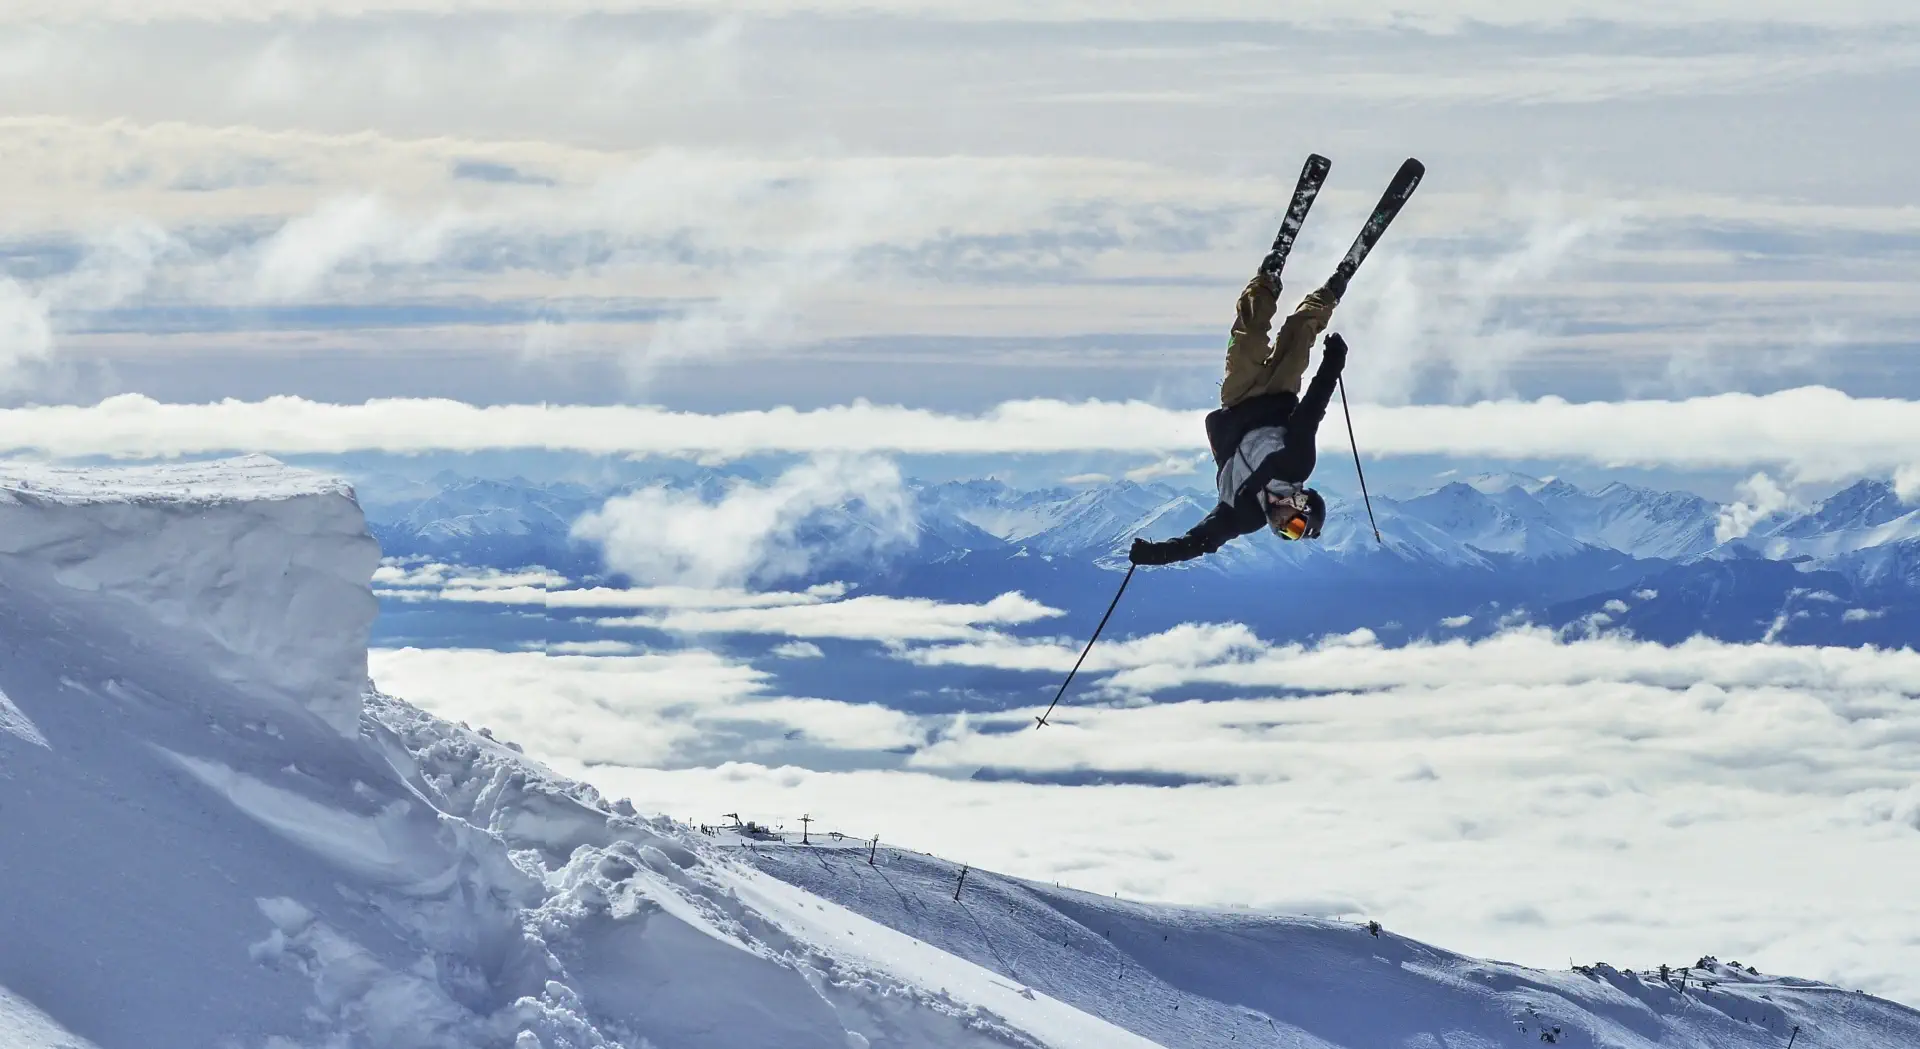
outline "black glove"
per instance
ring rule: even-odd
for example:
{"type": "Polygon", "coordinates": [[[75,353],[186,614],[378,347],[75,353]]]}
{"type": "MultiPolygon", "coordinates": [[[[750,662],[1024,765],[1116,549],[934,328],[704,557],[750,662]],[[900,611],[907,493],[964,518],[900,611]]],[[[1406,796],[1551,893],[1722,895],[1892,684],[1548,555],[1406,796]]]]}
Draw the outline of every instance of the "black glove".
{"type": "Polygon", "coordinates": [[[1323,349],[1323,367],[1331,367],[1337,372],[1344,367],[1348,352],[1348,347],[1343,337],[1337,333],[1330,333],[1325,337],[1323,349]]]}
{"type": "Polygon", "coordinates": [[[1262,262],[1258,272],[1260,277],[1268,287],[1277,300],[1281,293],[1283,288],[1281,277],[1280,264],[1284,262],[1284,258],[1270,253],[1262,262]]]}
{"type": "Polygon", "coordinates": [[[1169,564],[1187,559],[1188,555],[1179,540],[1156,542],[1135,538],[1129,550],[1129,559],[1132,564],[1153,566],[1169,564]]]}

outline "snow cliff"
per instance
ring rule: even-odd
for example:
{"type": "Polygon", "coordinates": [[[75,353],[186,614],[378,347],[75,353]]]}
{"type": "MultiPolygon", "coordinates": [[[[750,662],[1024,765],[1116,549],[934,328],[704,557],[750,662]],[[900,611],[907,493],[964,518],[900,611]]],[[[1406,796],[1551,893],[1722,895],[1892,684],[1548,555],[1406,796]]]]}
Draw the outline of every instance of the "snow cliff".
{"type": "Polygon", "coordinates": [[[366,585],[380,553],[346,484],[256,456],[219,462],[102,470],[12,463],[0,467],[0,584],[13,591],[42,593],[47,600],[141,635],[157,630],[194,651],[211,671],[231,683],[304,706],[342,734],[357,735],[366,672],[366,641],[377,607],[366,585]]]}

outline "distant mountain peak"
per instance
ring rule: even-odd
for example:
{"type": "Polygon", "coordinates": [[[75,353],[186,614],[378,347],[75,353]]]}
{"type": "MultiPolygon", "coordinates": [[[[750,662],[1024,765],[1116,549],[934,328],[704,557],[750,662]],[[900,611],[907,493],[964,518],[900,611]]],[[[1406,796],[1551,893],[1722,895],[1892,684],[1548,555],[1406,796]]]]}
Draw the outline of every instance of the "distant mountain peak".
{"type": "Polygon", "coordinates": [[[1463,484],[1485,494],[1497,495],[1517,487],[1528,494],[1534,494],[1551,482],[1541,480],[1528,475],[1509,471],[1497,471],[1475,475],[1453,483],[1463,484]]]}

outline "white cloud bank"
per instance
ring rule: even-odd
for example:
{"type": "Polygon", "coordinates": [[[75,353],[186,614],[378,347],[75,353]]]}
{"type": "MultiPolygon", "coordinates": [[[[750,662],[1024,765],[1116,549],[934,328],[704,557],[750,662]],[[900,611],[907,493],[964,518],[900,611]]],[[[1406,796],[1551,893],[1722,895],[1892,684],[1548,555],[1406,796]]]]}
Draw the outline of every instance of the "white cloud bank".
{"type": "Polygon", "coordinates": [[[408,648],[370,652],[370,672],[382,689],[525,746],[535,756],[565,755],[572,762],[673,765],[788,753],[800,747],[885,750],[922,741],[914,717],[879,706],[770,694],[768,673],[705,651],[644,652],[616,655],[408,648]]]}
{"type": "MultiPolygon", "coordinates": [[[[1000,454],[1101,451],[1163,454],[1189,450],[1201,441],[1201,412],[1169,409],[1139,402],[1008,401],[980,414],[954,414],[864,402],[804,411],[788,408],[705,414],[639,406],[523,405],[480,406],[442,399],[394,399],[335,405],[294,397],[168,405],[140,395],[121,395],[90,406],[41,406],[0,410],[0,447],[55,456],[173,457],[236,450],[281,454],[400,453],[528,448],[604,454],[733,457],[762,453],[840,454],[1000,454]]],[[[1356,406],[1355,421],[1368,455],[1442,455],[1513,460],[1581,460],[1605,465],[1695,468],[1772,467],[1797,483],[1912,469],[1920,439],[1920,401],[1862,397],[1815,385],[1759,395],[1733,393],[1684,399],[1573,403],[1554,397],[1460,405],[1356,406]]],[[[819,482],[849,492],[884,492],[883,478],[844,465],[817,469],[819,482]]],[[[766,494],[785,499],[806,477],[778,481],[766,494]]],[[[625,510],[646,518],[650,505],[635,504],[625,510]]]]}
{"type": "Polygon", "coordinates": [[[662,614],[601,619],[600,625],[610,627],[644,627],[682,634],[758,634],[810,639],[827,638],[886,642],[975,640],[984,642],[1004,638],[990,626],[1026,624],[1064,613],[1012,591],[980,604],[946,603],[923,598],[865,595],[821,604],[729,609],[681,609],[662,614]]]}
{"type": "Polygon", "coordinates": [[[901,477],[894,463],[869,457],[822,456],[791,468],[768,484],[737,483],[712,500],[700,493],[655,486],[612,498],[599,510],[585,514],[573,525],[574,536],[600,544],[608,567],[643,583],[711,587],[800,576],[820,560],[878,556],[913,545],[915,517],[901,477]]]}

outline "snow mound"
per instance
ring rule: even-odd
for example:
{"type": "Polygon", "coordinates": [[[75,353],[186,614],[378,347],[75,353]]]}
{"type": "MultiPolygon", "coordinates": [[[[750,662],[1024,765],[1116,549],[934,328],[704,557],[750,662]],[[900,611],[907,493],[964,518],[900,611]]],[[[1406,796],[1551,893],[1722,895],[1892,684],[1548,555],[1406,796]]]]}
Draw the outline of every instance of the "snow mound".
{"type": "Polygon", "coordinates": [[[302,705],[344,734],[358,733],[360,694],[366,684],[366,640],[378,607],[367,586],[380,554],[348,485],[260,455],[214,462],[119,468],[69,468],[19,462],[0,464],[0,586],[59,596],[57,603],[140,636],[157,626],[178,646],[186,643],[218,676],[302,705]]]}

